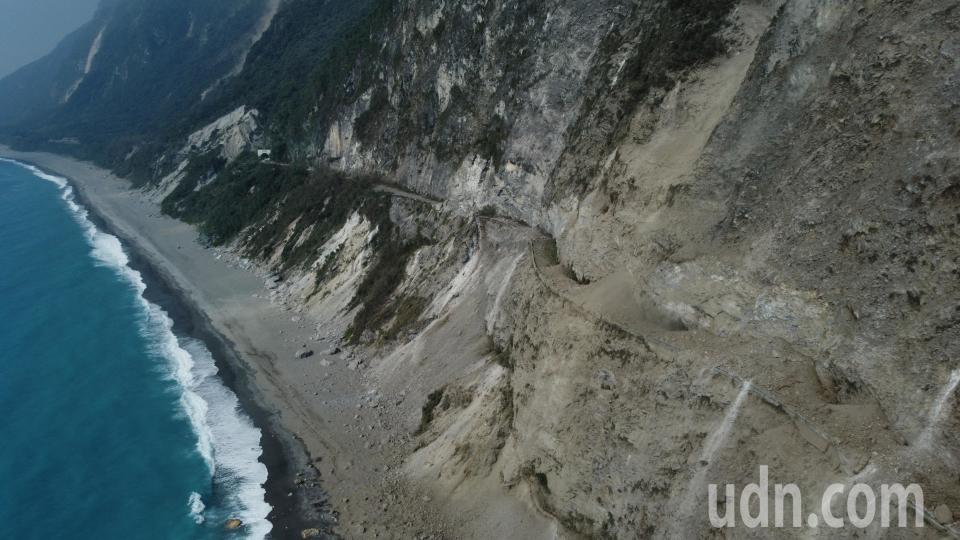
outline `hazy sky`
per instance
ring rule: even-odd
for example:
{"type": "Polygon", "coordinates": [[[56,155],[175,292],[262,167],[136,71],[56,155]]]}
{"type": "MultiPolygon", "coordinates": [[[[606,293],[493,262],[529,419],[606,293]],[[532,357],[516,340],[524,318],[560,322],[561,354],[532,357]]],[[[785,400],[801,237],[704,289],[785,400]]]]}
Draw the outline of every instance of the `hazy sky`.
{"type": "Polygon", "coordinates": [[[99,0],[0,0],[0,78],[22,66],[47,54],[66,35],[91,19],[99,0]]]}

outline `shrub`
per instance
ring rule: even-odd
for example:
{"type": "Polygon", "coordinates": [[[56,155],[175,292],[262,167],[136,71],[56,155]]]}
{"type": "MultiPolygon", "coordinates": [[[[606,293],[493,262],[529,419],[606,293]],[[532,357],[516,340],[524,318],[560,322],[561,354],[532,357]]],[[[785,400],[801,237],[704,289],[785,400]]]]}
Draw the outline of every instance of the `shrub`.
{"type": "Polygon", "coordinates": [[[476,142],[477,149],[479,154],[490,159],[495,168],[500,168],[503,163],[506,143],[510,130],[505,120],[500,115],[496,115],[482,133],[476,142]]]}
{"type": "Polygon", "coordinates": [[[400,333],[409,328],[416,322],[423,313],[428,305],[429,301],[427,298],[416,296],[407,296],[397,300],[394,312],[394,321],[390,328],[384,334],[384,338],[390,340],[395,339],[400,333]]]}
{"type": "Polygon", "coordinates": [[[354,131],[357,137],[360,141],[370,143],[375,137],[375,131],[382,117],[389,110],[389,97],[386,88],[381,85],[376,88],[373,93],[370,104],[367,110],[357,116],[354,122],[354,131]]]}
{"type": "MultiPolygon", "coordinates": [[[[393,313],[398,312],[397,307],[404,303],[403,299],[393,299],[394,293],[404,279],[406,266],[409,258],[428,242],[422,238],[402,243],[392,239],[387,232],[377,249],[379,253],[374,264],[369,267],[351,303],[351,307],[361,306],[346,333],[346,337],[350,343],[357,343],[365,330],[376,330],[389,321],[393,313]]],[[[408,321],[414,320],[420,315],[414,308],[418,307],[415,302],[404,307],[404,318],[408,321]]],[[[422,311],[426,302],[419,305],[422,311]]],[[[382,230],[377,237],[386,233],[382,230]]]]}
{"type": "Polygon", "coordinates": [[[226,165],[226,160],[220,156],[220,148],[203,153],[194,152],[188,159],[188,163],[184,172],[184,177],[177,186],[161,203],[161,212],[178,218],[177,202],[184,198],[196,189],[199,184],[217,175],[226,165]]]}
{"type": "Polygon", "coordinates": [[[388,219],[388,201],[385,195],[369,188],[375,178],[368,176],[353,176],[327,168],[312,170],[297,166],[285,166],[261,162],[252,153],[246,153],[226,168],[211,182],[201,190],[194,190],[192,185],[184,184],[163,202],[172,215],[198,225],[201,233],[214,245],[221,245],[234,239],[244,230],[252,231],[244,240],[244,249],[249,256],[259,259],[269,256],[296,222],[294,233],[297,237],[312,226],[312,233],[302,241],[285,245],[280,257],[283,270],[306,262],[342,226],[353,212],[360,211],[376,224],[388,219]]]}

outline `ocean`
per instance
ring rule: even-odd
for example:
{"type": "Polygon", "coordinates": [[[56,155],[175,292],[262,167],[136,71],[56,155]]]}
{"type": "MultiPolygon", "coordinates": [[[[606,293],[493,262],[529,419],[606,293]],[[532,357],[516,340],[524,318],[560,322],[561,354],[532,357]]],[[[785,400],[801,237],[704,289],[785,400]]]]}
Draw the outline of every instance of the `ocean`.
{"type": "Polygon", "coordinates": [[[268,471],[261,461],[261,432],[241,409],[235,394],[219,379],[213,357],[200,340],[174,333],[173,321],[162,308],[144,298],[144,278],[132,267],[119,239],[100,230],[77,201],[67,181],[27,165],[0,159],[0,460],[0,537],[15,539],[156,539],[263,538],[271,531],[264,487],[268,471]],[[229,532],[223,526],[232,517],[243,521],[241,530],[229,532]]]}

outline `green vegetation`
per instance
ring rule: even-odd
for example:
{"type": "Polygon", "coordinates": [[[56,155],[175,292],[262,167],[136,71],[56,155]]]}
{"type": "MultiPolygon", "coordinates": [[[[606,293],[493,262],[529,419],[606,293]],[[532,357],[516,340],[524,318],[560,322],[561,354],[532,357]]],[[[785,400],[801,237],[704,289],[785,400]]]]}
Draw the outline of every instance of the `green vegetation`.
{"type": "Polygon", "coordinates": [[[196,191],[187,180],[163,202],[164,211],[171,215],[199,225],[200,231],[211,244],[220,245],[232,240],[251,225],[257,225],[244,240],[245,248],[249,256],[260,259],[269,256],[292,227],[296,237],[310,228],[309,236],[301,241],[286,243],[281,258],[284,270],[307,261],[346,221],[354,211],[359,211],[376,223],[387,221],[387,206],[389,202],[384,195],[369,188],[376,179],[366,176],[352,176],[330,169],[310,170],[304,167],[281,165],[261,162],[251,153],[246,153],[225,169],[202,190],[196,191]]]}
{"type": "Polygon", "coordinates": [[[671,40],[672,53],[666,67],[670,70],[677,70],[700,64],[725,53],[728,46],[719,33],[727,26],[727,17],[736,4],[736,0],[669,0],[667,4],[672,13],[668,19],[668,31],[675,35],[675,39],[671,40]]]}
{"type": "Polygon", "coordinates": [[[343,247],[341,244],[337,249],[327,254],[321,266],[316,271],[316,276],[318,280],[322,280],[328,277],[329,273],[334,267],[336,262],[339,257],[343,247]]]}
{"type": "Polygon", "coordinates": [[[372,141],[375,135],[375,129],[380,122],[379,121],[389,108],[390,104],[387,89],[383,86],[377,86],[372,95],[370,104],[368,109],[356,117],[354,124],[354,132],[357,138],[364,142],[368,142],[372,141]]]}
{"type": "Polygon", "coordinates": [[[392,16],[395,0],[345,0],[320,2],[315,0],[291,0],[282,6],[269,29],[249,54],[244,70],[217,99],[233,104],[239,97],[271,118],[275,138],[285,139],[299,136],[310,121],[325,117],[335,105],[369,87],[372,80],[351,81],[349,75],[357,65],[357,60],[369,49],[371,59],[381,44],[379,40],[381,30],[385,28],[392,16]]]}
{"type": "Polygon", "coordinates": [[[424,433],[428,428],[434,417],[434,410],[439,406],[444,394],[444,388],[441,388],[432,392],[429,394],[425,403],[422,407],[421,414],[421,421],[415,433],[417,435],[424,433]]]}
{"type": "Polygon", "coordinates": [[[577,274],[570,265],[562,265],[561,268],[562,271],[566,277],[574,281],[580,285],[589,285],[591,282],[591,280],[585,277],[578,276],[577,274]]]}
{"type": "Polygon", "coordinates": [[[426,298],[418,296],[408,296],[400,299],[395,303],[396,307],[394,311],[394,321],[390,328],[382,336],[388,340],[394,339],[400,335],[400,333],[409,328],[418,320],[428,306],[429,300],[426,298]]]}
{"type": "Polygon", "coordinates": [[[487,342],[488,350],[487,354],[491,356],[493,362],[508,370],[512,370],[514,367],[513,361],[508,351],[498,346],[490,335],[487,335],[487,342]]]}
{"type": "Polygon", "coordinates": [[[542,243],[544,256],[548,265],[558,265],[561,263],[559,253],[557,242],[554,238],[550,238],[542,243]]]}
{"type": "Polygon", "coordinates": [[[693,69],[725,53],[728,47],[723,34],[729,15],[736,4],[735,0],[667,0],[657,3],[638,4],[631,19],[637,21],[608,33],[600,43],[598,58],[607,60],[595,64],[585,82],[584,99],[576,123],[569,131],[571,137],[558,168],[556,188],[577,190],[584,194],[590,182],[598,176],[603,162],[614,144],[630,133],[630,121],[638,107],[656,107],[666,92],[693,69]],[[616,85],[610,85],[608,76],[619,53],[629,52],[616,85]]]}
{"type": "Polygon", "coordinates": [[[476,142],[476,146],[480,155],[490,158],[495,168],[499,169],[503,163],[505,148],[505,144],[510,132],[510,128],[502,116],[496,114],[484,131],[481,133],[479,138],[476,142]]]}
{"type": "MultiPolygon", "coordinates": [[[[358,211],[371,222],[378,232],[372,241],[375,257],[349,306],[360,308],[347,333],[350,342],[357,342],[365,330],[378,330],[392,321],[392,325],[382,335],[387,339],[393,339],[418,319],[427,305],[427,300],[418,296],[396,297],[395,293],[405,276],[405,268],[411,256],[428,242],[422,237],[405,242],[389,218],[389,196],[370,188],[377,178],[369,176],[352,176],[330,169],[309,170],[303,167],[264,163],[248,152],[221,171],[199,191],[195,189],[199,182],[210,178],[212,170],[221,162],[206,153],[191,157],[188,176],[163,202],[164,212],[196,224],[207,241],[215,245],[221,245],[243,235],[243,246],[247,255],[260,260],[268,259],[281,244],[280,272],[311,263],[324,243],[345,224],[351,214],[358,211]]],[[[331,270],[337,259],[337,254],[330,254],[316,272],[320,280],[331,270]]]]}
{"type": "Polygon", "coordinates": [[[209,180],[217,175],[226,165],[226,160],[221,157],[219,148],[205,153],[195,153],[190,156],[184,172],[184,178],[177,186],[164,200],[161,205],[161,209],[166,215],[177,215],[176,202],[186,197],[192,192],[194,192],[201,183],[209,180]]]}
{"type": "Polygon", "coordinates": [[[644,97],[652,88],[669,88],[673,83],[676,74],[706,62],[726,52],[727,46],[720,33],[727,24],[727,17],[736,4],[735,0],[667,0],[665,10],[659,18],[662,22],[655,32],[650,32],[643,47],[631,58],[624,70],[632,86],[632,93],[635,98],[644,97]]]}
{"type": "Polygon", "coordinates": [[[163,201],[163,208],[173,216],[198,225],[201,232],[212,245],[220,245],[232,240],[247,226],[264,220],[267,213],[277,206],[292,191],[306,182],[309,175],[304,168],[286,168],[263,163],[251,154],[246,154],[229,166],[212,182],[202,190],[196,191],[187,183],[184,190],[177,190],[163,201]]]}
{"type": "Polygon", "coordinates": [[[390,22],[395,0],[290,0],[283,2],[268,31],[247,55],[243,72],[232,78],[220,79],[237,65],[239,46],[265,11],[265,0],[165,0],[126,0],[105,2],[91,22],[64,40],[50,56],[0,82],[0,139],[18,148],[49,150],[91,160],[141,185],[169,173],[170,162],[158,162],[158,157],[178,150],[187,134],[243,104],[260,109],[278,160],[289,159],[286,143],[295,141],[312,122],[320,122],[342,99],[370,86],[370,80],[351,81],[351,74],[365,48],[378,46],[379,31],[390,22]],[[61,99],[78,78],[77,65],[82,65],[96,35],[105,27],[102,46],[91,71],[65,104],[61,99]]]}
{"type": "Polygon", "coordinates": [[[47,149],[93,160],[141,181],[150,175],[158,153],[183,137],[194,116],[205,106],[198,97],[236,64],[237,43],[244,38],[263,13],[264,0],[164,0],[125,0],[104,2],[92,21],[63,41],[51,54],[0,82],[0,118],[4,139],[21,147],[47,149]],[[66,102],[62,101],[81,75],[77,66],[83,65],[94,39],[104,29],[100,49],[92,68],[66,102]],[[23,95],[23,88],[32,89],[30,95],[23,95]]]}
{"type": "Polygon", "coordinates": [[[426,307],[426,303],[415,299],[395,299],[394,293],[405,277],[405,268],[411,256],[428,242],[424,238],[419,238],[406,242],[391,241],[390,234],[380,231],[375,243],[378,256],[374,264],[370,266],[351,303],[351,307],[362,306],[346,333],[346,338],[352,343],[358,343],[365,330],[375,330],[382,327],[397,314],[397,322],[402,323],[399,327],[395,324],[386,334],[394,338],[405,324],[415,321],[426,307]]]}

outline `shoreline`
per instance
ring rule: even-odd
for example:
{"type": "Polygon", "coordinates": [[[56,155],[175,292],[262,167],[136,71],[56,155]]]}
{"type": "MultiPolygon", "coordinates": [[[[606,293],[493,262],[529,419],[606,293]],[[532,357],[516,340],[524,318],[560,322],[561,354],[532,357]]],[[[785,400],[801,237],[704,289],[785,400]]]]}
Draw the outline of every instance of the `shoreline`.
{"type": "Polygon", "coordinates": [[[257,401],[246,369],[237,356],[233,343],[215,330],[205,313],[187,300],[184,292],[160,273],[135,246],[109,228],[82,197],[78,196],[78,201],[90,212],[93,222],[103,231],[118,237],[128,252],[130,267],[140,273],[147,287],[144,293],[145,299],[161,307],[173,321],[173,332],[179,337],[187,336],[199,340],[210,352],[218,369],[217,377],[237,396],[243,412],[261,432],[260,446],[262,451],[259,461],[267,467],[268,475],[264,486],[265,500],[272,508],[267,518],[273,526],[270,538],[283,538],[285,532],[296,532],[312,526],[299,515],[298,508],[302,502],[287,496],[291,491],[297,464],[309,463],[309,458],[303,445],[292,433],[287,433],[272,420],[270,412],[257,401]]]}
{"type": "MultiPolygon", "coordinates": [[[[222,380],[237,383],[230,385],[264,435],[264,445],[269,445],[267,433],[276,435],[280,447],[290,448],[282,460],[267,464],[273,538],[299,538],[306,529],[318,529],[321,538],[446,537],[469,519],[481,519],[479,512],[465,517],[460,506],[437,496],[432,487],[409,475],[407,459],[417,448],[416,430],[423,398],[399,388],[383,389],[365,364],[360,365],[377,352],[347,345],[340,340],[349,322],[347,313],[313,313],[278,293],[262,268],[231,251],[201,246],[195,226],[162,214],[157,201],[131,183],[98,166],[66,156],[41,152],[18,152],[0,144],[0,156],[31,164],[68,179],[86,208],[142,262],[195,314],[191,317],[177,316],[181,328],[210,329],[204,341],[217,361],[222,380]],[[298,355],[305,347],[315,353],[307,358],[298,355]]],[[[471,537],[485,537],[479,528],[471,537]]]]}
{"type": "MultiPolygon", "coordinates": [[[[88,217],[98,229],[119,239],[129,258],[129,267],[140,274],[146,286],[143,296],[148,301],[162,308],[172,320],[174,334],[179,338],[190,337],[202,342],[211,354],[218,369],[217,378],[236,395],[243,412],[261,432],[260,446],[262,451],[259,461],[266,466],[268,473],[264,486],[265,501],[272,508],[267,517],[273,528],[268,538],[300,538],[300,530],[317,527],[326,537],[335,537],[330,508],[325,503],[319,507],[310,501],[327,501],[327,495],[319,486],[304,493],[304,489],[296,489],[297,471],[312,470],[312,459],[302,440],[293,433],[283,428],[269,409],[257,396],[258,390],[249,367],[241,359],[234,342],[227,336],[217,330],[207,314],[176,281],[154,262],[144,248],[113,224],[90,199],[83,185],[70,176],[23,157],[8,156],[9,158],[35,167],[49,174],[63,177],[73,189],[75,198],[88,212],[88,217]],[[302,510],[307,507],[314,507],[319,519],[309,520],[304,517],[302,510]]],[[[8,157],[7,149],[0,146],[0,157],[8,157]]],[[[315,475],[306,481],[315,485],[318,479],[315,475]]]]}

